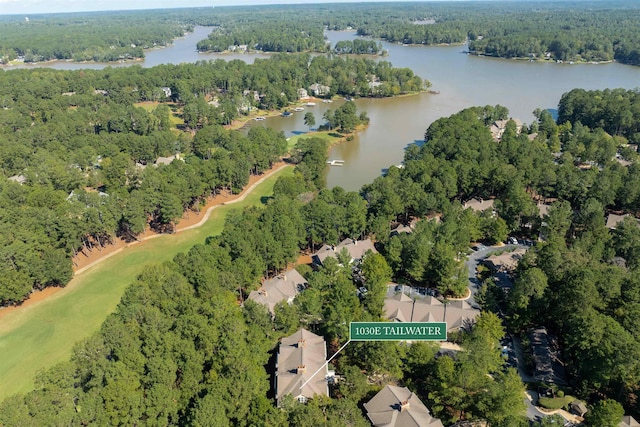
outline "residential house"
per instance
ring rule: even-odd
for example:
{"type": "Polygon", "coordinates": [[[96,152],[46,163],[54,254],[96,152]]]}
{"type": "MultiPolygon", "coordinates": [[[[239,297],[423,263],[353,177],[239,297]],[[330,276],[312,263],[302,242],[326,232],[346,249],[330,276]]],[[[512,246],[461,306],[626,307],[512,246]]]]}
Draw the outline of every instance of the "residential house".
{"type": "MultiPolygon", "coordinates": [[[[407,225],[400,223],[395,226],[392,230],[390,234],[390,236],[399,235],[403,233],[408,234],[413,232],[417,223],[418,223],[419,219],[420,218],[413,218],[407,225]]],[[[435,217],[436,221],[440,218],[435,217]]]]}
{"type": "Polygon", "coordinates": [[[300,329],[291,336],[282,338],[277,356],[275,385],[276,397],[278,407],[283,396],[290,394],[299,402],[303,403],[317,395],[329,396],[328,383],[327,378],[329,374],[326,367],[326,345],[323,337],[314,334],[304,329],[300,329]],[[321,369],[324,364],[324,370],[321,369]],[[320,372],[314,375],[320,369],[320,372]]]}
{"type": "Polygon", "coordinates": [[[497,141],[501,140],[503,134],[506,128],[509,121],[513,120],[516,125],[516,131],[518,134],[522,131],[523,123],[518,119],[510,119],[508,120],[498,120],[493,123],[490,127],[490,131],[492,135],[494,140],[497,141]]]}
{"type": "Polygon", "coordinates": [[[613,160],[618,162],[621,166],[626,167],[630,166],[632,163],[632,162],[623,158],[620,154],[616,154],[613,159],[613,160]]]}
{"type": "Polygon", "coordinates": [[[483,212],[490,209],[494,210],[493,209],[494,203],[493,199],[484,200],[481,198],[472,198],[463,204],[464,209],[470,208],[477,212],[483,212]]]}
{"type": "Polygon", "coordinates": [[[539,218],[543,219],[544,217],[548,215],[549,207],[550,209],[551,205],[546,203],[538,202],[537,205],[538,212],[539,214],[539,218]]]}
{"type": "Polygon", "coordinates": [[[27,179],[24,175],[20,174],[21,175],[15,175],[8,178],[8,180],[15,182],[16,182],[22,185],[26,183],[27,179]]]}
{"type": "Polygon", "coordinates": [[[584,417],[584,415],[589,411],[583,401],[575,400],[569,404],[569,408],[572,413],[580,417],[584,417]]]}
{"type": "Polygon", "coordinates": [[[243,96],[251,98],[256,102],[259,102],[261,98],[261,96],[258,91],[243,90],[243,96]]]}
{"type": "Polygon", "coordinates": [[[494,271],[499,272],[511,272],[515,270],[520,260],[525,254],[527,249],[523,248],[518,248],[510,252],[505,252],[501,254],[497,255],[492,255],[484,260],[484,264],[485,264],[494,271]]]}
{"type": "Polygon", "coordinates": [[[390,320],[397,322],[447,322],[447,332],[453,332],[469,326],[475,322],[476,318],[480,315],[480,311],[471,307],[466,301],[460,300],[454,300],[444,304],[436,298],[432,296],[426,296],[425,298],[413,299],[403,293],[399,293],[385,298],[384,309],[386,317],[390,320]]]}
{"type": "Polygon", "coordinates": [[[610,213],[607,217],[606,223],[606,227],[612,230],[616,229],[617,225],[623,221],[625,217],[629,216],[629,214],[619,215],[610,213]]]}
{"type": "Polygon", "coordinates": [[[316,96],[323,96],[328,95],[330,91],[330,87],[325,85],[322,85],[318,83],[313,83],[309,88],[315,97],[316,96]]]}
{"type": "Polygon", "coordinates": [[[309,97],[307,90],[303,88],[299,88],[297,91],[298,98],[300,99],[304,99],[309,97]]]}
{"type": "Polygon", "coordinates": [[[377,252],[373,243],[370,239],[362,240],[356,240],[348,238],[341,242],[336,246],[326,245],[322,246],[312,257],[313,264],[320,267],[328,257],[338,258],[337,255],[345,248],[351,257],[350,263],[356,260],[361,260],[363,257],[369,250],[376,254],[377,252]]]}
{"type": "Polygon", "coordinates": [[[174,159],[180,160],[184,162],[184,160],[179,153],[175,154],[175,155],[167,157],[161,157],[157,158],[153,166],[157,166],[161,164],[166,165],[168,165],[172,163],[174,159]]]}
{"type": "Polygon", "coordinates": [[[95,89],[94,92],[95,95],[99,95],[106,96],[108,95],[108,91],[99,89],[95,89]]]}
{"type": "Polygon", "coordinates": [[[413,232],[413,227],[410,225],[399,224],[394,228],[393,228],[390,234],[390,236],[398,236],[403,233],[405,234],[409,234],[413,232]]]}
{"type": "Polygon", "coordinates": [[[370,400],[364,404],[369,419],[374,427],[443,427],[442,422],[438,419],[432,417],[429,410],[415,394],[405,387],[387,385],[370,400]]]}
{"type": "Polygon", "coordinates": [[[567,385],[566,380],[564,378],[564,369],[559,357],[559,351],[555,339],[549,335],[544,327],[532,330],[529,334],[530,338],[534,364],[534,373],[533,377],[536,381],[551,384],[567,385]]]}
{"type": "Polygon", "coordinates": [[[626,415],[624,415],[622,421],[617,425],[620,427],[640,427],[640,423],[637,422],[632,416],[626,415]]]}
{"type": "Polygon", "coordinates": [[[288,304],[292,304],[297,295],[308,286],[307,281],[294,268],[273,278],[265,281],[261,287],[257,290],[252,291],[249,295],[248,299],[252,300],[267,307],[270,312],[274,315],[274,309],[276,304],[285,300],[288,304]]]}
{"type": "Polygon", "coordinates": [[[161,87],[161,89],[164,93],[166,98],[170,98],[172,96],[172,92],[170,87],[161,87]]]}

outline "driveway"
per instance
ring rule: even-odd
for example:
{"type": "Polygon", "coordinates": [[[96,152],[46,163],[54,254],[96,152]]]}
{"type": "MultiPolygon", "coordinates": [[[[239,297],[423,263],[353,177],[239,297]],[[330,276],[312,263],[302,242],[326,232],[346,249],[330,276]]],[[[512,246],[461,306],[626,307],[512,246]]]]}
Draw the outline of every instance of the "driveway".
{"type": "MultiPolygon", "coordinates": [[[[475,296],[481,284],[476,275],[477,266],[480,262],[494,253],[499,251],[512,250],[519,248],[527,248],[527,246],[521,245],[501,245],[497,246],[488,246],[481,249],[470,254],[467,261],[465,263],[468,271],[468,275],[470,295],[467,301],[473,308],[480,308],[475,300],[475,296]]],[[[497,276],[498,280],[502,286],[511,286],[511,281],[507,274],[503,273],[498,273],[497,276]]]]}

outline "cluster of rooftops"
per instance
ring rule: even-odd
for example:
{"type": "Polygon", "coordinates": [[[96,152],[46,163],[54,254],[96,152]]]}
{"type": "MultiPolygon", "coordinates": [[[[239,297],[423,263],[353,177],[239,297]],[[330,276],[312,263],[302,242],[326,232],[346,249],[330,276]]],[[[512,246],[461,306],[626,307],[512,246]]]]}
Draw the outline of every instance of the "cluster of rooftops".
{"type": "MultiPolygon", "coordinates": [[[[386,316],[390,321],[399,322],[447,322],[448,333],[472,324],[479,315],[480,311],[471,307],[467,302],[460,300],[453,300],[445,304],[432,296],[414,299],[401,292],[387,296],[384,306],[386,316]]],[[[251,292],[247,298],[267,307],[273,316],[276,304],[283,301],[292,304],[296,296],[308,287],[308,283],[304,277],[293,268],[279,275],[264,282],[260,288],[251,292]]],[[[319,267],[329,257],[337,258],[337,254],[345,248],[351,258],[351,262],[362,259],[370,250],[372,254],[377,252],[371,239],[361,240],[345,239],[336,246],[324,245],[312,256],[313,263],[319,267]]]]}
{"type": "MultiPolygon", "coordinates": [[[[327,369],[326,358],[326,345],[324,338],[304,329],[300,329],[292,335],[282,339],[277,357],[275,384],[277,402],[279,406],[282,398],[287,395],[291,395],[298,401],[303,403],[317,395],[329,396],[328,382],[335,374],[327,369]]],[[[415,394],[405,387],[387,385],[364,405],[367,415],[373,426],[404,427],[416,426],[435,427],[443,427],[442,421],[432,417],[429,410],[415,394]]]]}
{"type": "MultiPolygon", "coordinates": [[[[323,338],[303,328],[291,335],[282,339],[277,354],[274,384],[277,404],[280,405],[284,396],[290,395],[301,403],[319,395],[329,396],[329,384],[335,377],[335,373],[328,370],[326,342],[323,338]]],[[[388,426],[393,427],[416,426],[443,427],[442,421],[432,417],[429,410],[413,392],[405,387],[387,385],[369,401],[364,404],[369,419],[374,426],[388,426]]],[[[449,331],[456,330],[473,322],[480,312],[472,308],[465,301],[455,301],[445,304],[430,296],[415,300],[401,292],[389,294],[385,302],[386,317],[393,322],[447,321],[449,331]]],[[[275,277],[265,281],[259,289],[251,292],[249,299],[266,306],[273,315],[276,304],[283,301],[291,304],[297,295],[308,287],[308,283],[298,271],[291,269],[275,277]]],[[[369,252],[376,252],[373,242],[369,240],[345,239],[336,246],[324,245],[312,257],[313,263],[318,267],[330,257],[337,258],[339,253],[346,250],[351,258],[351,262],[362,259],[369,252]]],[[[395,288],[394,284],[390,284],[390,289],[395,288]]]]}

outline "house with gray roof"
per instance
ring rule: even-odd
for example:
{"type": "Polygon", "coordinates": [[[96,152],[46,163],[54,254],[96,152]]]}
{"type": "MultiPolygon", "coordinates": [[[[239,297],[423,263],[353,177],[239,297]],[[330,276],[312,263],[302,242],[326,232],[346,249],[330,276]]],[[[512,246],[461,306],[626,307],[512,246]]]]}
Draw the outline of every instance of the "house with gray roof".
{"type": "Polygon", "coordinates": [[[356,240],[348,238],[339,243],[337,246],[328,245],[324,245],[312,256],[313,264],[321,266],[325,260],[329,257],[337,258],[337,254],[346,249],[351,258],[351,262],[357,260],[361,260],[368,251],[372,251],[374,253],[378,253],[371,239],[361,240],[356,240]]]}
{"type": "Polygon", "coordinates": [[[367,416],[371,422],[376,427],[443,427],[442,422],[438,419],[432,417],[429,410],[415,394],[405,387],[387,385],[369,401],[363,405],[367,412],[367,416]]]}
{"type": "Polygon", "coordinates": [[[588,411],[588,409],[583,401],[575,400],[569,404],[569,408],[571,412],[580,417],[584,417],[584,416],[588,411]]]}
{"type": "Polygon", "coordinates": [[[519,262],[527,251],[527,248],[517,248],[517,249],[496,255],[495,254],[488,257],[483,261],[484,264],[494,271],[499,272],[513,272],[517,267],[519,262]]]}
{"type": "Polygon", "coordinates": [[[513,120],[516,126],[516,133],[518,134],[522,131],[523,123],[518,119],[510,119],[506,120],[498,120],[493,123],[490,127],[490,131],[492,135],[494,140],[498,141],[501,140],[503,134],[506,129],[507,125],[509,121],[513,120]]]}
{"type": "Polygon", "coordinates": [[[8,178],[8,180],[21,184],[21,185],[26,183],[27,179],[24,175],[20,174],[21,175],[15,175],[8,178]]]}
{"type": "Polygon", "coordinates": [[[166,157],[161,157],[157,158],[153,166],[157,166],[161,164],[163,165],[167,165],[171,164],[175,159],[180,160],[184,162],[184,160],[180,154],[179,153],[172,156],[166,157]]]}
{"type": "Polygon", "coordinates": [[[536,329],[531,330],[529,334],[534,364],[534,371],[533,378],[539,382],[550,384],[567,385],[565,378],[563,364],[559,357],[559,350],[555,338],[549,336],[545,327],[541,327],[536,329]]]}
{"type": "MultiPolygon", "coordinates": [[[[607,216],[606,223],[606,227],[612,230],[615,230],[620,223],[627,217],[629,217],[632,215],[628,214],[618,215],[616,214],[611,213],[607,216]]],[[[634,218],[638,223],[640,226],[640,220],[634,218]]]]}
{"type": "Polygon", "coordinates": [[[250,292],[248,299],[255,301],[255,302],[266,306],[271,313],[274,314],[274,309],[276,304],[285,300],[288,304],[292,304],[297,295],[308,286],[307,280],[294,269],[292,269],[264,282],[260,288],[250,292]]]}
{"type": "Polygon", "coordinates": [[[328,95],[330,91],[330,87],[328,86],[317,83],[313,83],[309,88],[311,92],[312,92],[314,96],[321,96],[328,95]]]}
{"type": "Polygon", "coordinates": [[[386,299],[384,305],[384,310],[386,317],[390,320],[397,322],[447,322],[447,332],[453,332],[472,325],[480,314],[480,311],[470,306],[466,301],[460,300],[454,300],[444,304],[436,298],[432,296],[428,296],[424,298],[413,299],[403,293],[399,293],[386,299]]]}
{"type": "Polygon", "coordinates": [[[490,209],[493,210],[494,203],[493,199],[484,200],[481,198],[472,198],[463,204],[464,209],[470,208],[477,212],[483,212],[490,209]]]}
{"type": "Polygon", "coordinates": [[[325,339],[304,329],[300,329],[292,335],[282,338],[277,356],[275,385],[276,397],[278,407],[283,396],[291,394],[299,402],[303,403],[317,395],[329,396],[328,383],[327,378],[329,373],[325,364],[327,356],[325,339]],[[324,364],[324,369],[314,375],[324,364]]]}
{"type": "Polygon", "coordinates": [[[633,417],[629,415],[624,415],[622,421],[617,425],[620,427],[640,427],[640,423],[637,422],[633,417]]]}

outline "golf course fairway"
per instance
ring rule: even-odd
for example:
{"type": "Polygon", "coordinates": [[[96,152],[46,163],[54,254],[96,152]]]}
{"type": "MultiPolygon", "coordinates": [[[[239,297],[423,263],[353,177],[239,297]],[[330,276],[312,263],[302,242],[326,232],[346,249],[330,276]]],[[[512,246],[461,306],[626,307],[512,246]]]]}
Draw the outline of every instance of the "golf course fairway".
{"type": "Polygon", "coordinates": [[[207,237],[222,232],[226,216],[241,211],[246,207],[263,203],[263,197],[271,195],[278,176],[293,174],[293,167],[285,167],[278,170],[250,189],[236,202],[220,205],[210,212],[209,219],[198,227],[170,235],[163,235],[126,248],[93,266],[86,271],[74,277],[67,287],[36,304],[7,313],[0,321],[0,400],[16,393],[24,393],[33,389],[36,372],[69,359],[74,344],[96,332],[107,316],[114,311],[126,287],[131,284],[146,265],[168,261],[180,252],[186,252],[195,244],[204,243],[207,237]]]}

